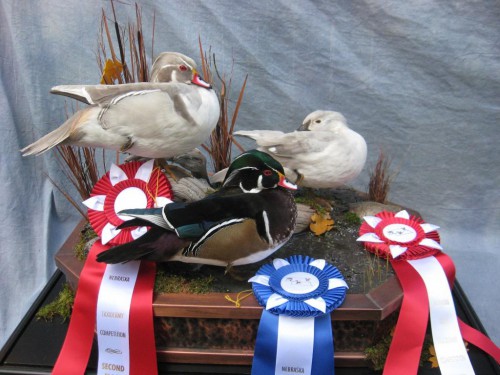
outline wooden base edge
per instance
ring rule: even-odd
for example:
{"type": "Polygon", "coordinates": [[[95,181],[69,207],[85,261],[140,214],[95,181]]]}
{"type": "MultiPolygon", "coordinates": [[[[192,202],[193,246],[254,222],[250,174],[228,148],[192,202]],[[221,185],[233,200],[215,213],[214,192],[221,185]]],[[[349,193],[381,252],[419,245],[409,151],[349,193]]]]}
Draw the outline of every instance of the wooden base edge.
{"type": "MultiPolygon", "coordinates": [[[[253,358],[253,350],[234,350],[226,349],[222,350],[210,349],[205,350],[199,349],[193,349],[165,347],[157,349],[157,358],[159,362],[174,363],[205,364],[240,365],[251,365],[253,358]]],[[[365,367],[369,365],[369,361],[366,358],[365,354],[361,352],[335,352],[335,365],[338,367],[365,367]]]]}

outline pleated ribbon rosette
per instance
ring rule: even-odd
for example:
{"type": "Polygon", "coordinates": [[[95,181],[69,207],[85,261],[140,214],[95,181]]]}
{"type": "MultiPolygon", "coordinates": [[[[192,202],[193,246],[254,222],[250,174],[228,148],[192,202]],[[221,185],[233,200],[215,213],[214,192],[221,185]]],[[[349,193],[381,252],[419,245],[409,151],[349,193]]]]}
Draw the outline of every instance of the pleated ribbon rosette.
{"type": "Polygon", "coordinates": [[[403,210],[397,213],[389,212],[382,212],[374,216],[366,216],[360,228],[358,241],[364,242],[366,250],[390,261],[402,287],[404,295],[398,320],[384,368],[383,375],[417,374],[421,353],[430,314],[431,331],[437,358],[441,373],[446,375],[475,374],[463,341],[468,341],[491,355],[498,362],[500,358],[500,350],[488,337],[464,323],[457,317],[451,291],[455,276],[455,267],[450,257],[443,253],[438,231],[440,227],[427,223],[403,210]]]}
{"type": "Polygon", "coordinates": [[[95,331],[98,339],[98,374],[157,374],[156,348],[154,339],[152,299],[156,267],[154,262],[140,261],[132,261],[124,264],[108,265],[96,262],[96,256],[114,245],[123,244],[138,238],[147,231],[148,227],[130,227],[122,229],[117,228],[121,223],[132,218],[119,214],[123,209],[161,207],[170,202],[173,196],[170,184],[165,176],[158,168],[154,168],[154,161],[132,162],[120,165],[112,165],[109,172],[98,181],[94,187],[90,198],[83,202],[88,208],[89,222],[100,238],[91,248],[81,273],[67,335],[52,374],[85,374],[95,331]]]}
{"type": "Polygon", "coordinates": [[[253,291],[257,300],[264,308],[257,333],[252,370],[252,374],[257,375],[300,373],[303,374],[334,374],[334,357],[333,338],[330,313],[343,303],[348,287],[339,270],[322,259],[316,259],[298,255],[283,259],[275,259],[272,264],[264,264],[249,281],[253,283],[253,291]]]}

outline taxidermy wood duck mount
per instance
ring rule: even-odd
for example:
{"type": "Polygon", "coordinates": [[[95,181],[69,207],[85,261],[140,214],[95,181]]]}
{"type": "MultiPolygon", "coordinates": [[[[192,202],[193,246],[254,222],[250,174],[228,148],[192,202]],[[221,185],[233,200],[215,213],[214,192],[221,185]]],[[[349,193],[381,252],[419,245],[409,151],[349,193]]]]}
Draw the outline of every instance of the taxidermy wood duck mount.
{"type": "Polygon", "coordinates": [[[251,150],[240,155],[231,164],[221,187],[218,191],[196,202],[184,203],[171,203],[162,208],[125,210],[119,213],[133,218],[122,224],[121,228],[133,226],[151,226],[150,230],[141,237],[129,243],[112,248],[98,255],[97,261],[111,264],[143,259],[157,262],[176,261],[222,266],[227,268],[258,262],[271,255],[290,239],[295,227],[297,210],[292,193],[297,187],[286,179],[282,165],[268,154],[257,150],[251,150]]]}

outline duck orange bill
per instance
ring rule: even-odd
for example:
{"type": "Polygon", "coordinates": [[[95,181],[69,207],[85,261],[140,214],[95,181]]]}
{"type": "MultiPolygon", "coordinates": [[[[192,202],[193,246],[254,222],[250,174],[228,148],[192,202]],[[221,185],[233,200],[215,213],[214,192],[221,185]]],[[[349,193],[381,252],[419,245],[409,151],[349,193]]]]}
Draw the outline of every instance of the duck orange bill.
{"type": "Polygon", "coordinates": [[[211,88],[211,85],[205,81],[196,73],[195,73],[191,82],[196,85],[209,89],[211,88]]]}
{"type": "Polygon", "coordinates": [[[279,175],[280,177],[280,181],[279,179],[278,185],[291,190],[297,190],[298,186],[294,184],[287,180],[285,176],[280,173],[279,175]]]}

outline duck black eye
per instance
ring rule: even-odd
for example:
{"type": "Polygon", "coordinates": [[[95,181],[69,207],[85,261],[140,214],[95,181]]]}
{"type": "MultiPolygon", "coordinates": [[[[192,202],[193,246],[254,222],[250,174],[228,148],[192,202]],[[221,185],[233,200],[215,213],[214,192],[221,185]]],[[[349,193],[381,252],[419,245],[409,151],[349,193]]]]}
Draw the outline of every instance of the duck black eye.
{"type": "Polygon", "coordinates": [[[263,175],[267,177],[272,175],[272,171],[270,170],[264,170],[263,173],[263,175]]]}
{"type": "Polygon", "coordinates": [[[184,71],[183,72],[188,70],[188,68],[184,65],[180,65],[179,68],[180,71],[184,71]]]}
{"type": "Polygon", "coordinates": [[[318,124],[322,122],[320,121],[322,120],[319,119],[315,120],[315,123],[319,123],[318,124]]]}

